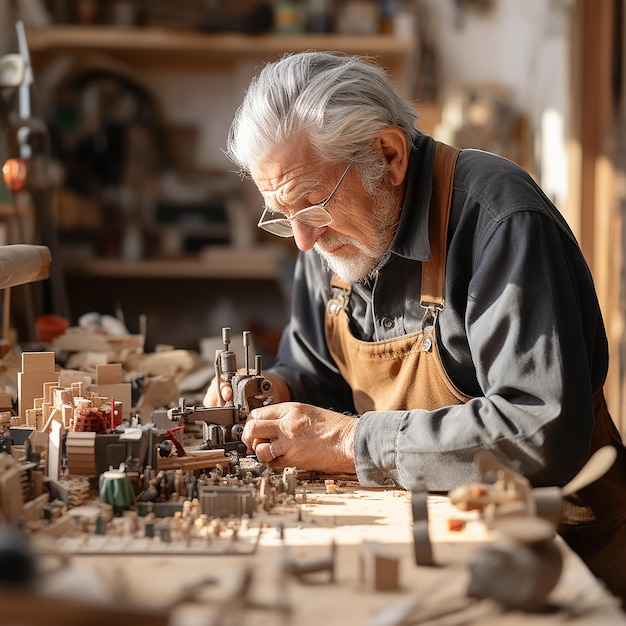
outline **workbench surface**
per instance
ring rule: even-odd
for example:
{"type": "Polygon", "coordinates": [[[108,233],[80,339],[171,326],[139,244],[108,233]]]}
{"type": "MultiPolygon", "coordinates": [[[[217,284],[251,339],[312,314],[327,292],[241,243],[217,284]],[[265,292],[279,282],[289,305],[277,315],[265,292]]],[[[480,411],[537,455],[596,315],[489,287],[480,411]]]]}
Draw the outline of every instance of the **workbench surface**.
{"type": "MultiPolygon", "coordinates": [[[[383,626],[415,624],[479,624],[483,626],[567,624],[595,626],[626,624],[626,617],[596,579],[559,538],[557,542],[564,555],[564,572],[550,596],[550,609],[539,613],[504,612],[492,601],[467,601],[466,592],[469,576],[467,563],[473,552],[495,538],[475,513],[461,513],[442,496],[428,496],[429,526],[435,566],[415,565],[410,492],[386,489],[370,489],[339,483],[338,494],[327,494],[323,488],[307,494],[306,502],[253,515],[249,529],[235,540],[244,544],[230,554],[204,554],[196,547],[181,548],[174,543],[145,554],[117,551],[111,538],[111,549],[96,556],[84,551],[71,557],[73,574],[79,578],[84,598],[89,594],[91,576],[100,594],[115,602],[128,603],[167,615],[167,624],[174,626],[197,626],[210,624],[383,626]],[[362,575],[363,542],[372,542],[399,559],[399,589],[375,592],[362,575]],[[335,542],[334,577],[326,569],[299,579],[286,575],[279,565],[286,558],[303,565],[329,560],[335,542]],[[197,586],[201,588],[199,602],[171,607],[184,591],[197,586]],[[462,531],[449,532],[447,521],[451,517],[464,520],[462,531]],[[244,597],[257,608],[244,608],[244,597]]],[[[62,588],[64,575],[71,581],[71,574],[56,575],[57,587],[62,588]]],[[[157,536],[149,541],[163,544],[157,536]]]]}

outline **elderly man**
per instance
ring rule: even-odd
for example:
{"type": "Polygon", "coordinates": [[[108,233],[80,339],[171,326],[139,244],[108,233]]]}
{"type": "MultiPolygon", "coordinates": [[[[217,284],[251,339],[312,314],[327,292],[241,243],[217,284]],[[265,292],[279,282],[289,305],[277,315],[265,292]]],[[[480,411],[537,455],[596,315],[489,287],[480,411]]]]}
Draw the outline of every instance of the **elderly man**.
{"type": "MultiPolygon", "coordinates": [[[[431,490],[446,490],[475,478],[473,456],[486,449],[530,479],[533,485],[564,485],[600,445],[613,444],[618,450],[617,462],[606,476],[567,501],[561,532],[617,594],[626,594],[626,585],[620,574],[625,551],[626,451],[606,409],[602,390],[608,367],[607,340],[591,276],[577,243],[561,215],[526,172],[503,158],[476,150],[457,151],[416,130],[416,110],[392,90],[384,70],[362,59],[326,53],[293,54],[265,67],[250,85],[230,130],[227,156],[257,185],[265,204],[258,226],[280,237],[292,237],[300,251],[295,271],[291,319],[281,338],[277,362],[264,374],[273,382],[275,404],[251,412],[243,437],[261,461],[277,469],[288,466],[331,472],[355,472],[363,484],[394,484],[407,488],[420,476],[431,490]]],[[[216,404],[218,389],[213,382],[204,403],[216,404]]],[[[227,400],[230,389],[219,390],[227,400]]]]}

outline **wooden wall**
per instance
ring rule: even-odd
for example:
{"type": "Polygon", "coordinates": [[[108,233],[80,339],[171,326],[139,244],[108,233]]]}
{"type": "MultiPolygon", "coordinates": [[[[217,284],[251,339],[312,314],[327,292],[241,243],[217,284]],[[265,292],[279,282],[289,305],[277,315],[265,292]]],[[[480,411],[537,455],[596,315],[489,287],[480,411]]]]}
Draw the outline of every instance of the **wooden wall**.
{"type": "Polygon", "coordinates": [[[626,336],[625,331],[626,295],[626,279],[623,260],[626,237],[623,211],[626,206],[624,175],[626,168],[626,109],[622,96],[624,56],[622,37],[625,27],[623,6],[625,0],[577,0],[573,13],[572,44],[572,107],[570,161],[570,213],[578,223],[573,225],[593,274],[607,330],[611,360],[606,392],[610,410],[622,434],[626,433],[626,336]]]}

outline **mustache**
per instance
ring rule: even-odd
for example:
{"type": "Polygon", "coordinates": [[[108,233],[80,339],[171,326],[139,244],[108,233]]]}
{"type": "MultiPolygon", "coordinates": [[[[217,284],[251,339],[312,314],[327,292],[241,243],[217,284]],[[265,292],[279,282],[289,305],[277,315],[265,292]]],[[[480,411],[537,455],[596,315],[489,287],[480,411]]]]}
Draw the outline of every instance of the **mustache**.
{"type": "Polygon", "coordinates": [[[343,245],[349,245],[366,254],[371,255],[371,250],[365,245],[354,238],[347,236],[341,235],[328,229],[320,236],[315,244],[315,248],[318,253],[327,254],[332,254],[332,251],[343,245]]]}

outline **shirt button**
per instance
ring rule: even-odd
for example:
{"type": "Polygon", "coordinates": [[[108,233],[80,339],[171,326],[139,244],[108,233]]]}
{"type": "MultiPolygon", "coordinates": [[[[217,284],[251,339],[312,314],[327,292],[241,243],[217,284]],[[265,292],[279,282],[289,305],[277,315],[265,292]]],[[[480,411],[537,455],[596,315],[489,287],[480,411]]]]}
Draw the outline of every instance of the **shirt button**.
{"type": "Polygon", "coordinates": [[[382,319],[382,324],[384,328],[388,330],[393,328],[395,325],[395,323],[393,319],[386,317],[382,319]]]}

